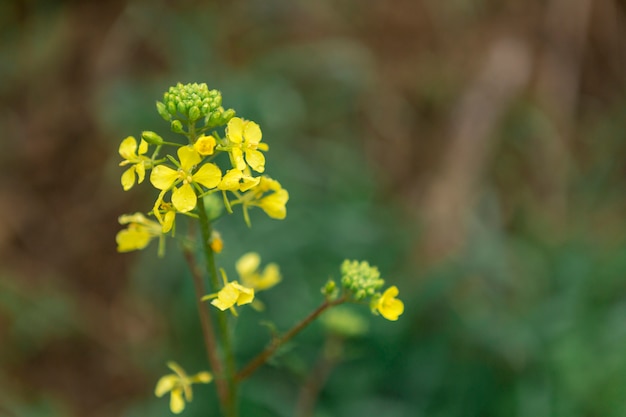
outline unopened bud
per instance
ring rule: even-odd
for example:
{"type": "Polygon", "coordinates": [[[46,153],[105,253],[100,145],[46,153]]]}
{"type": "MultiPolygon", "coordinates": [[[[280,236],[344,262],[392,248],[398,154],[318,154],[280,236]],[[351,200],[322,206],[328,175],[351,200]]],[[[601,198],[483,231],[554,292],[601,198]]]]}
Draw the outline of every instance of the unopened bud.
{"type": "Polygon", "coordinates": [[[146,141],[147,143],[155,145],[162,145],[164,141],[163,138],[154,132],[150,131],[143,131],[141,135],[142,139],[146,141]]]}

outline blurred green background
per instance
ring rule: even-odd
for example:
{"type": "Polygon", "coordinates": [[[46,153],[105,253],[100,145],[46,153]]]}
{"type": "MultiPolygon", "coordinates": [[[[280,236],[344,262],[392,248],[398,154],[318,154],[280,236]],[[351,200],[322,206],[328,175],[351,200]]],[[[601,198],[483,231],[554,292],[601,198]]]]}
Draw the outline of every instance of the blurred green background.
{"type": "MultiPolygon", "coordinates": [[[[170,415],[166,399],[155,399],[152,389],[172,358],[191,372],[207,368],[189,274],[176,251],[157,261],[154,245],[142,253],[116,254],[117,216],[148,208],[155,194],[148,183],[125,194],[119,183],[119,141],[147,129],[168,135],[168,127],[155,112],[154,103],[175,82],[203,82],[223,92],[224,104],[260,124],[270,148],[267,171],[290,191],[287,220],[277,222],[255,211],[250,232],[237,214],[218,223],[227,247],[217,261],[233,274],[233,261],[250,249],[281,265],[285,281],[260,297],[268,307],[262,314],[245,308],[237,322],[236,346],[240,364],[254,355],[270,338],[265,320],[284,330],[318,304],[321,284],[338,273],[343,258],[366,259],[378,266],[389,283],[398,285],[407,310],[397,323],[370,316],[366,308],[351,308],[370,324],[367,334],[341,341],[327,338],[321,322],[311,326],[241,387],[243,416],[624,417],[626,412],[626,2],[619,0],[474,1],[466,0],[173,1],[117,0],[105,2],[10,0],[0,6],[0,417],[157,417],[170,415]],[[308,398],[303,387],[319,387],[308,398]]],[[[218,415],[213,387],[199,386],[184,416],[218,415]]]]}

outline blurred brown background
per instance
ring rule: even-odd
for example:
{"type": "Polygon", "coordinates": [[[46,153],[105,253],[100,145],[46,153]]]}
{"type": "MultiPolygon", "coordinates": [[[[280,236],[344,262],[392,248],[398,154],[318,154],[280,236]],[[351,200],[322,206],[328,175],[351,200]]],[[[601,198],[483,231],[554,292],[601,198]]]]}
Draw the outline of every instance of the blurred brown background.
{"type": "MultiPolygon", "coordinates": [[[[224,104],[262,124],[277,178],[285,178],[294,219],[285,226],[259,221],[262,236],[278,236],[266,252],[297,273],[311,263],[321,283],[343,256],[366,257],[396,278],[409,308],[392,341],[398,345],[387,363],[404,382],[404,390],[380,393],[379,385],[360,389],[394,403],[387,415],[472,416],[625,416],[619,393],[626,392],[625,319],[626,2],[617,0],[477,1],[462,0],[338,1],[66,1],[4,1],[0,6],[0,128],[0,416],[102,416],[167,415],[165,403],[150,397],[154,383],[171,351],[184,355],[187,337],[173,331],[180,322],[166,295],[175,287],[188,302],[192,296],[171,277],[181,268],[180,259],[167,258],[162,281],[148,257],[116,254],[114,241],[119,214],[147,209],[153,197],[149,185],[125,194],[120,187],[117,148],[123,137],[148,129],[168,133],[154,110],[154,101],[175,82],[204,82],[224,92],[224,104]],[[447,349],[458,344],[477,366],[476,376],[457,386],[433,380],[455,378],[450,364],[468,362],[447,349]],[[466,390],[492,371],[504,378],[480,387],[483,400],[453,407],[449,404],[474,395],[466,390]],[[540,327],[558,317],[566,334],[540,327]],[[605,340],[607,345],[587,347],[585,340],[605,340]],[[426,363],[439,363],[445,371],[426,370],[426,363]],[[502,329],[486,336],[485,329],[502,329]],[[586,364],[597,370],[592,378],[586,364]],[[300,242],[294,247],[280,241],[300,242]]],[[[358,408],[336,405],[349,400],[322,395],[320,415],[356,415],[358,408]]],[[[194,322],[182,333],[196,341],[194,322]]],[[[375,346],[378,326],[366,346],[375,346]]],[[[273,415],[291,415],[289,406],[273,415]]],[[[267,335],[259,333],[259,347],[267,335]]]]}

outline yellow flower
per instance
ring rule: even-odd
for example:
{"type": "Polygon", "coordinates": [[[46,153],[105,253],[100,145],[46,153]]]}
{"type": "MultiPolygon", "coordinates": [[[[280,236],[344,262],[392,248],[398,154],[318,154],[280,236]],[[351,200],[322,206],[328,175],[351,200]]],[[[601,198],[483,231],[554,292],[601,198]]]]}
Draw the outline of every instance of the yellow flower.
{"type": "Polygon", "coordinates": [[[171,200],[177,211],[182,212],[188,212],[194,209],[197,203],[197,197],[192,184],[196,183],[210,189],[216,187],[221,179],[221,171],[215,164],[209,163],[204,164],[194,173],[195,166],[200,163],[202,158],[194,148],[190,146],[182,146],[177,152],[180,163],[180,168],[175,170],[164,165],[159,165],[153,168],[151,173],[150,180],[154,187],[164,192],[173,188],[171,200]]]}
{"type": "Polygon", "coordinates": [[[392,321],[396,321],[400,315],[404,312],[404,305],[402,301],[396,298],[399,292],[398,288],[395,286],[391,286],[377,299],[375,300],[374,307],[385,319],[392,321]]]}
{"type": "Polygon", "coordinates": [[[198,138],[192,147],[201,155],[206,156],[214,154],[214,149],[216,145],[216,139],[212,136],[205,136],[203,135],[198,138]]]}
{"type": "Polygon", "coordinates": [[[228,148],[229,150],[233,167],[241,171],[245,170],[246,164],[256,171],[262,173],[265,168],[265,157],[261,151],[267,151],[269,148],[267,144],[261,143],[262,133],[259,125],[251,121],[245,121],[238,117],[234,117],[227,123],[226,136],[229,142],[228,148]]]}
{"type": "Polygon", "coordinates": [[[287,190],[283,189],[279,182],[263,175],[258,186],[249,191],[254,194],[254,200],[249,203],[251,205],[257,206],[264,210],[269,217],[277,219],[284,219],[286,216],[286,204],[290,198],[287,190]],[[265,194],[269,192],[271,194],[265,194]]]}
{"type": "Polygon", "coordinates": [[[239,306],[251,303],[254,299],[254,289],[243,286],[236,281],[228,282],[224,271],[220,268],[224,282],[224,287],[216,294],[212,294],[202,297],[202,302],[212,298],[211,304],[223,311],[230,309],[233,314],[238,315],[234,307],[235,305],[239,306]]]}
{"type": "Polygon", "coordinates": [[[155,395],[160,398],[168,392],[170,392],[170,410],[175,414],[181,413],[185,407],[185,401],[191,402],[193,398],[193,394],[191,385],[194,383],[210,383],[213,378],[210,372],[200,372],[192,376],[188,376],[182,368],[175,362],[168,362],[167,366],[175,373],[166,375],[160,378],[155,389],[155,395]]]}
{"type": "Polygon", "coordinates": [[[273,263],[268,264],[264,269],[262,273],[259,273],[259,268],[261,260],[260,255],[254,252],[250,252],[245,254],[237,261],[235,266],[241,280],[242,284],[257,291],[260,291],[268,289],[278,284],[281,280],[280,270],[277,264],[273,263]]]}
{"type": "Polygon", "coordinates": [[[124,190],[129,190],[135,183],[135,176],[137,176],[137,182],[140,183],[144,180],[146,166],[150,166],[150,159],[144,155],[148,150],[148,143],[142,139],[138,147],[137,142],[133,136],[129,136],[121,142],[119,149],[119,154],[125,159],[118,165],[123,166],[133,164],[122,174],[121,181],[124,190]]]}
{"type": "Polygon", "coordinates": [[[217,186],[220,190],[237,191],[245,192],[259,184],[260,178],[251,176],[249,170],[246,170],[249,172],[243,172],[237,169],[231,169],[224,175],[221,181],[217,186]]]}
{"type": "Polygon", "coordinates": [[[127,228],[120,231],[116,234],[117,252],[126,252],[144,249],[150,242],[153,238],[157,237],[162,238],[162,228],[160,224],[147,218],[141,213],[137,213],[130,215],[123,215],[119,217],[119,224],[128,224],[127,228]]]}

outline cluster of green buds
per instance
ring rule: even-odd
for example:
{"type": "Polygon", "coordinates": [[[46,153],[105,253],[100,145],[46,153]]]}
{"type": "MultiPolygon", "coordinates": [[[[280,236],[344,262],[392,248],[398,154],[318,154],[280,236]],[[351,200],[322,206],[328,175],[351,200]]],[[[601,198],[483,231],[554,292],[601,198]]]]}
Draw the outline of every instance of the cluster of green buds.
{"type": "Polygon", "coordinates": [[[270,147],[262,141],[262,131],[257,123],[237,117],[233,109],[223,110],[221,93],[216,90],[210,90],[206,84],[178,84],[164,92],[163,101],[156,101],[157,112],[171,124],[172,131],[186,138],[182,140],[167,140],[153,131],[143,131],[139,142],[132,136],[125,138],[120,145],[119,152],[123,160],[119,165],[128,167],[122,175],[121,182],[124,190],[129,190],[137,183],[142,183],[149,172],[149,181],[159,192],[151,211],[145,216],[121,216],[120,223],[128,225],[128,229],[117,234],[118,251],[123,252],[144,249],[152,238],[160,238],[159,255],[163,254],[163,235],[175,235],[175,218],[180,214],[198,218],[206,199],[220,194],[228,213],[233,213],[233,206],[241,205],[245,222],[250,226],[249,210],[254,207],[261,208],[270,218],[283,219],[286,215],[286,204],[290,196],[279,182],[265,175],[255,176],[254,172],[261,174],[265,171],[265,153],[270,147]],[[154,223],[160,224],[160,234],[155,233],[154,223]],[[220,155],[227,156],[220,163],[220,155]],[[156,221],[149,220],[147,216],[153,216],[156,221]]]}
{"type": "Polygon", "coordinates": [[[194,123],[200,120],[204,120],[204,125],[210,128],[220,126],[225,124],[236,114],[233,109],[224,110],[222,106],[222,94],[217,90],[209,90],[208,86],[204,83],[200,84],[196,83],[183,85],[179,83],[175,86],[170,87],[168,91],[164,93],[162,102],[157,101],[157,111],[165,121],[171,122],[171,130],[179,134],[184,132],[183,126],[187,123],[194,123]]]}
{"type": "Polygon", "coordinates": [[[380,277],[380,273],[377,267],[369,265],[368,261],[344,260],[340,268],[341,272],[340,288],[334,280],[330,279],[321,290],[328,300],[334,300],[340,297],[345,297],[352,301],[361,302],[369,300],[371,309],[374,314],[379,314],[388,320],[395,321],[404,312],[404,303],[395,297],[400,293],[395,285],[388,288],[382,293],[380,291],[385,284],[385,280],[380,277]]]}

